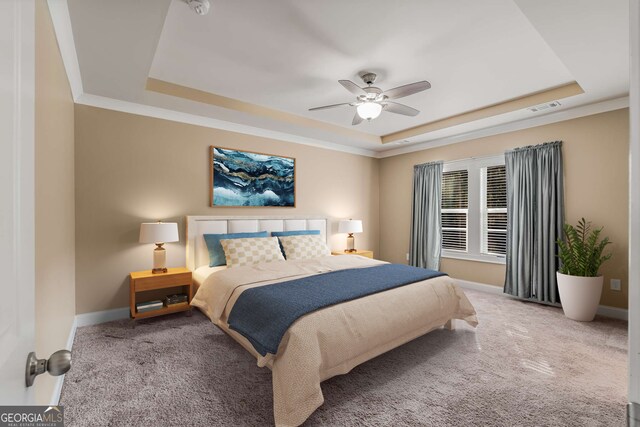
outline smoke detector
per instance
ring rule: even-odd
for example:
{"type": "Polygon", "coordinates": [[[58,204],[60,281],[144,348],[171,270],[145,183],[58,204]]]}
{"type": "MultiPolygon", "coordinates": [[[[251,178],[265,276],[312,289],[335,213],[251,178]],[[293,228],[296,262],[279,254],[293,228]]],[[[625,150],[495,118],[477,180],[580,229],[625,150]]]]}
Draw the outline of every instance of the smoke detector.
{"type": "Polygon", "coordinates": [[[209,12],[210,6],[209,0],[184,0],[191,9],[197,14],[202,16],[207,14],[209,12]]]}
{"type": "Polygon", "coordinates": [[[557,101],[553,101],[548,103],[540,104],[535,106],[529,107],[527,109],[532,112],[538,112],[553,108],[558,108],[561,104],[557,101]]]}

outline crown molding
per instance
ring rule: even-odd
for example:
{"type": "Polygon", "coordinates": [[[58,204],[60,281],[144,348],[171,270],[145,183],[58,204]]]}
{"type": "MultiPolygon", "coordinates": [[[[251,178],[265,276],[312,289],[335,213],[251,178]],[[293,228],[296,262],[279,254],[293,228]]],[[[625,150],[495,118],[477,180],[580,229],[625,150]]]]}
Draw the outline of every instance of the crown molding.
{"type": "Polygon", "coordinates": [[[311,138],[292,135],[287,133],[269,130],[192,114],[131,102],[101,96],[83,93],[75,103],[79,104],[128,113],[211,128],[218,129],[272,139],[330,150],[375,158],[377,154],[375,151],[341,145],[311,138]]]}
{"type": "Polygon", "coordinates": [[[563,99],[580,94],[585,92],[576,81],[567,84],[522,96],[466,112],[442,119],[420,125],[407,129],[382,136],[382,143],[386,144],[420,135],[426,134],[430,132],[470,122],[493,117],[503,114],[523,109],[528,107],[557,99],[563,99]]]}
{"type": "Polygon", "coordinates": [[[629,107],[629,96],[622,97],[581,106],[523,120],[511,122],[474,131],[384,151],[367,150],[289,134],[196,115],[152,106],[83,93],[76,102],[78,104],[167,120],[272,139],[330,150],[380,159],[424,150],[504,133],[512,132],[620,109],[629,107]]]}
{"type": "Polygon", "coordinates": [[[81,74],[72,29],[71,21],[68,7],[67,0],[47,0],[50,14],[53,24],[60,52],[66,72],[74,101],[77,101],[84,92],[82,82],[81,74]]]}
{"type": "Polygon", "coordinates": [[[378,158],[385,158],[425,150],[442,146],[481,138],[545,125],[625,108],[629,107],[629,96],[621,97],[580,106],[522,120],[510,122],[465,133],[432,140],[412,145],[410,145],[376,153],[378,158]]]}

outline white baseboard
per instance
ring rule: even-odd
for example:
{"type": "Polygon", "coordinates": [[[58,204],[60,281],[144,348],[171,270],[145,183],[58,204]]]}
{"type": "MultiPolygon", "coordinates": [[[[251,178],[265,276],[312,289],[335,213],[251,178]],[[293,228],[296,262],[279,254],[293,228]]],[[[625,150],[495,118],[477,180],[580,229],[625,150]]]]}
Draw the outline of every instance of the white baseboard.
{"type": "MultiPolygon", "coordinates": [[[[50,406],[59,406],[60,397],[64,380],[65,374],[60,376],[56,377],[56,381],[50,402],[50,406]]],[[[72,322],[69,332],[68,337],[65,348],[70,351],[72,350],[73,344],[75,337],[77,326],[77,316],[75,316],[72,322]]]]}
{"type": "Polygon", "coordinates": [[[628,321],[628,310],[616,307],[607,306],[603,305],[600,305],[596,314],[606,317],[618,319],[628,321]]]}
{"type": "MultiPolygon", "coordinates": [[[[88,326],[121,319],[128,318],[129,316],[129,307],[124,307],[123,308],[80,314],[75,316],[70,329],[66,345],[66,349],[71,351],[73,346],[77,327],[88,326]]],[[[56,381],[50,402],[50,406],[57,406],[59,402],[65,375],[62,375],[57,377],[56,381]]]]}
{"type": "MultiPolygon", "coordinates": [[[[482,283],[474,282],[458,279],[454,279],[460,287],[473,290],[495,294],[507,297],[511,297],[511,296],[503,293],[503,288],[501,287],[482,283]]],[[[600,305],[596,314],[606,317],[628,321],[628,310],[620,308],[600,305]]]]}
{"type": "Polygon", "coordinates": [[[468,281],[459,279],[454,279],[460,287],[473,290],[495,294],[503,295],[503,288],[498,286],[481,283],[468,281]]]}
{"type": "Polygon", "coordinates": [[[129,307],[122,307],[122,308],[93,312],[80,314],[76,315],[76,326],[79,327],[94,325],[111,321],[116,320],[124,319],[129,317],[129,307]]]}

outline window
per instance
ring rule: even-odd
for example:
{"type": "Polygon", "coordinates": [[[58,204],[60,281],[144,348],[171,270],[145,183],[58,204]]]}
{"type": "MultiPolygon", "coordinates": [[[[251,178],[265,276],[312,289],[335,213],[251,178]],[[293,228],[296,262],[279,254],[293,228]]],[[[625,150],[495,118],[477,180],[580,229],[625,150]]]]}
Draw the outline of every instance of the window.
{"type": "Polygon", "coordinates": [[[506,200],[506,178],[504,162],[504,156],[497,156],[489,158],[473,159],[445,163],[443,172],[441,212],[442,226],[442,257],[457,258],[500,263],[504,263],[506,251],[507,209],[506,200]]]}
{"type": "Polygon", "coordinates": [[[483,194],[482,217],[482,253],[498,255],[506,255],[507,219],[506,173],[504,165],[486,167],[482,169],[482,186],[483,194]]]}
{"type": "Polygon", "coordinates": [[[454,171],[443,172],[442,185],[442,203],[441,208],[442,230],[442,248],[450,250],[467,251],[468,195],[468,170],[456,170],[454,171]]]}

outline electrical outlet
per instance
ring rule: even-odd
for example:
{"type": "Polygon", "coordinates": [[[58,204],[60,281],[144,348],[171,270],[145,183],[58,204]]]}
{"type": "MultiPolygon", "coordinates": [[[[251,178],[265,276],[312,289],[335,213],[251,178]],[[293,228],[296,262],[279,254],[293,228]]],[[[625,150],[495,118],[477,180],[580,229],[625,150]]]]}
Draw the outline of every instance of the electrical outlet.
{"type": "Polygon", "coordinates": [[[406,260],[409,261],[409,253],[406,253],[406,260]]]}
{"type": "Polygon", "coordinates": [[[619,279],[611,279],[610,282],[610,289],[616,291],[621,291],[621,280],[619,279]]]}

